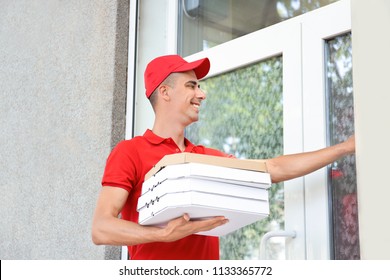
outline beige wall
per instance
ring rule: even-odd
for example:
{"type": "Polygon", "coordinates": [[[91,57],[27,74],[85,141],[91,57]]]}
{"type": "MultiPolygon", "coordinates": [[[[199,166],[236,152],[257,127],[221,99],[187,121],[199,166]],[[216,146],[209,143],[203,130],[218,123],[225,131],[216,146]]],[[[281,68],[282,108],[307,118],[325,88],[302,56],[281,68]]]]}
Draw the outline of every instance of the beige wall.
{"type": "Polygon", "coordinates": [[[79,0],[35,0],[1,1],[0,16],[0,207],[0,259],[92,259],[119,258],[118,250],[112,254],[110,248],[95,246],[91,240],[90,225],[106,157],[114,144],[124,137],[128,25],[128,0],[79,0]]]}
{"type": "Polygon", "coordinates": [[[390,141],[390,91],[389,87],[390,71],[390,35],[389,31],[390,21],[390,0],[376,0],[370,1],[352,0],[352,29],[353,63],[354,68],[353,77],[355,105],[357,153],[358,187],[359,218],[361,259],[390,259],[390,183],[388,177],[390,173],[390,151],[389,147],[390,141]]]}

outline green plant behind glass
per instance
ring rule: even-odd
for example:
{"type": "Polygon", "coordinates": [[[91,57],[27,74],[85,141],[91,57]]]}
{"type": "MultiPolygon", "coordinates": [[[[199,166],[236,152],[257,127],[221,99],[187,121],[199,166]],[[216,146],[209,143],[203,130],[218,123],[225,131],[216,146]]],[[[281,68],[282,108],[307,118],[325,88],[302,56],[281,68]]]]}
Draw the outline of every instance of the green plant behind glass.
{"type": "MultiPolygon", "coordinates": [[[[282,154],[283,150],[283,117],[282,90],[282,57],[278,57],[208,79],[201,83],[202,89],[206,90],[207,96],[206,100],[202,105],[199,121],[188,128],[186,136],[194,143],[200,144],[218,149],[239,158],[265,159],[282,154]]],[[[221,238],[221,259],[250,259],[258,257],[261,236],[275,225],[282,229],[284,225],[283,213],[284,209],[283,184],[275,184],[269,189],[270,209],[270,214],[268,218],[248,226],[221,238]]],[[[272,249],[269,255],[272,259],[272,249]]]]}

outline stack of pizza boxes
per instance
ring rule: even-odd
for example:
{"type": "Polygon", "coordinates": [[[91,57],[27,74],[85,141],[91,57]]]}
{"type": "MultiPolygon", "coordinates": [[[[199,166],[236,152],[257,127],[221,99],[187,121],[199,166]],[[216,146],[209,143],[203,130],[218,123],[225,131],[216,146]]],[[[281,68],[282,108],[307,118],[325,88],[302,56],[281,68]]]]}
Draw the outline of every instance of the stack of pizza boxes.
{"type": "Polygon", "coordinates": [[[166,156],[161,160],[146,174],[142,189],[141,195],[138,201],[137,209],[139,213],[139,224],[146,225],[164,226],[169,221],[187,213],[192,220],[203,219],[218,216],[223,216],[229,219],[228,223],[206,232],[197,233],[202,235],[219,236],[227,234],[269,216],[268,188],[272,185],[270,175],[267,171],[265,162],[257,160],[247,160],[189,153],[179,153],[166,156]]]}

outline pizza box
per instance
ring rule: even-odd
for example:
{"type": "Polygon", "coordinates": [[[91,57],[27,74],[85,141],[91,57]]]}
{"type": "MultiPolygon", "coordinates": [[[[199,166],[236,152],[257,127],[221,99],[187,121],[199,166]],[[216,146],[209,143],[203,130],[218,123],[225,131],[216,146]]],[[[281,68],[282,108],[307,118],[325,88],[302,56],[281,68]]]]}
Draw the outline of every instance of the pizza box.
{"type": "Polygon", "coordinates": [[[163,168],[169,165],[175,164],[188,163],[199,163],[218,166],[225,167],[263,172],[267,173],[266,160],[261,160],[241,159],[224,157],[208,155],[191,153],[178,153],[164,156],[158,163],[153,166],[150,171],[146,174],[144,179],[145,181],[155,174],[163,168]]]}
{"type": "Polygon", "coordinates": [[[209,180],[203,178],[183,177],[179,177],[181,178],[167,179],[155,185],[147,185],[148,189],[139,199],[137,209],[140,210],[141,208],[150,204],[157,199],[167,193],[173,193],[189,191],[194,191],[238,197],[268,201],[268,190],[267,192],[268,184],[263,187],[257,187],[247,186],[244,184],[235,184],[228,182],[209,180]]]}
{"type": "Polygon", "coordinates": [[[238,229],[267,217],[269,214],[269,205],[268,200],[261,200],[238,197],[195,191],[183,191],[185,192],[166,193],[151,203],[139,209],[139,224],[144,225],[164,226],[169,221],[179,217],[186,213],[194,220],[199,219],[205,219],[217,216],[223,216],[230,220],[228,223],[209,231],[197,233],[202,235],[219,236],[225,235],[238,229]]]}
{"type": "Polygon", "coordinates": [[[271,178],[269,173],[256,171],[252,170],[242,169],[199,163],[187,162],[189,163],[174,164],[165,166],[156,173],[144,181],[141,194],[143,194],[162,182],[167,179],[173,179],[187,177],[211,180],[224,182],[228,182],[232,184],[245,185],[254,187],[269,188],[271,185],[271,178]]]}

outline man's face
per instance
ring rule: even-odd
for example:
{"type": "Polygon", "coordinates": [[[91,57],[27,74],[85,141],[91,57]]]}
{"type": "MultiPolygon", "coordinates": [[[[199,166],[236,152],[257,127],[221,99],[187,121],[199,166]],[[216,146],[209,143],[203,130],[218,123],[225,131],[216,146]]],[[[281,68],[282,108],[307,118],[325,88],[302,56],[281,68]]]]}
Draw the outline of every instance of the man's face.
{"type": "Polygon", "coordinates": [[[174,86],[170,88],[170,96],[171,100],[172,110],[175,110],[180,121],[186,126],[198,120],[199,116],[199,110],[202,102],[206,97],[205,93],[200,89],[199,83],[194,71],[189,71],[187,72],[179,73],[175,73],[175,79],[174,86]]]}

